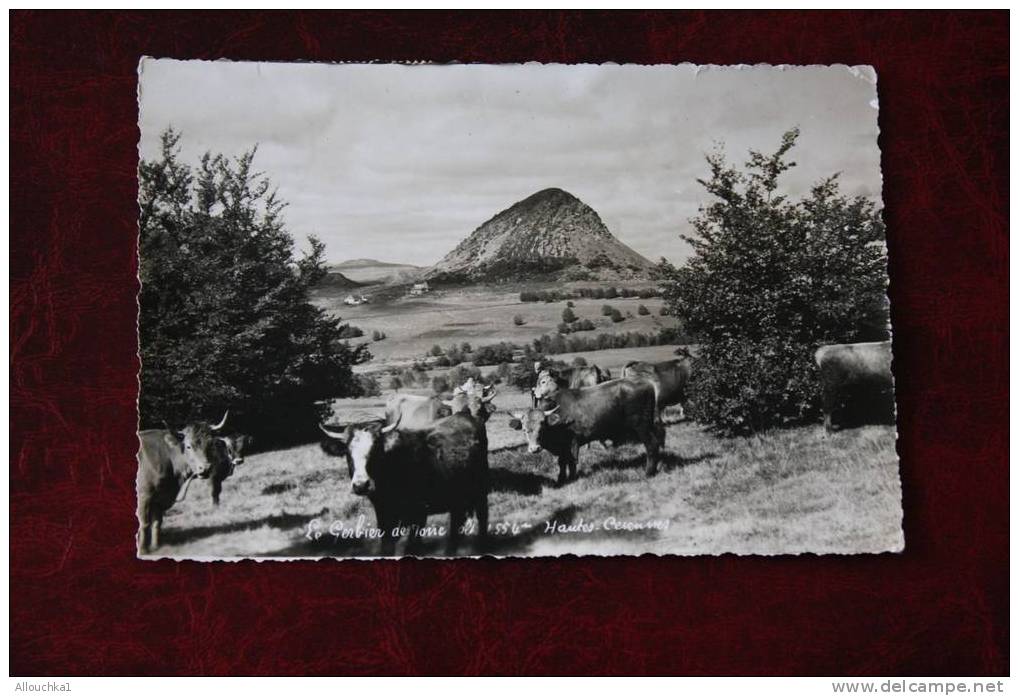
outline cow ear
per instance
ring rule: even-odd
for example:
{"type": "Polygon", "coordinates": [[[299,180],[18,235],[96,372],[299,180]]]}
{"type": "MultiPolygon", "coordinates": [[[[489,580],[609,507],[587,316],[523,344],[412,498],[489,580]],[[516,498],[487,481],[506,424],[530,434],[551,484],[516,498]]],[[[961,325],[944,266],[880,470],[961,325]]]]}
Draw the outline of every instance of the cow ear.
{"type": "Polygon", "coordinates": [[[552,413],[546,416],[546,422],[550,425],[558,425],[562,419],[558,413],[552,413]]]}
{"type": "Polygon", "coordinates": [[[246,435],[240,435],[236,440],[236,448],[239,449],[250,447],[253,443],[254,440],[252,436],[246,435]]]}
{"type": "Polygon", "coordinates": [[[164,434],[164,440],[167,445],[173,448],[178,448],[182,445],[182,440],[179,433],[174,432],[176,431],[172,431],[164,434]]]}

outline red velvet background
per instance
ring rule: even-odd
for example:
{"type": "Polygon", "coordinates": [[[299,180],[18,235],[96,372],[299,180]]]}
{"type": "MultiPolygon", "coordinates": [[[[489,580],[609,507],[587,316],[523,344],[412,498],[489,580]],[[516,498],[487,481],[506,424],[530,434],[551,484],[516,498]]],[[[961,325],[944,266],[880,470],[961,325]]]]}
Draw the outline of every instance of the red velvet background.
{"type": "Polygon", "coordinates": [[[689,674],[1006,674],[1008,670],[1008,237],[1008,13],[827,13],[66,13],[11,14],[11,475],[11,671],[16,674],[670,673],[689,674]],[[873,64],[879,73],[881,141],[889,237],[907,551],[878,557],[680,558],[202,564],[136,561],[134,557],[136,205],[136,64],[141,55],[205,59],[637,62],[873,64]]]}

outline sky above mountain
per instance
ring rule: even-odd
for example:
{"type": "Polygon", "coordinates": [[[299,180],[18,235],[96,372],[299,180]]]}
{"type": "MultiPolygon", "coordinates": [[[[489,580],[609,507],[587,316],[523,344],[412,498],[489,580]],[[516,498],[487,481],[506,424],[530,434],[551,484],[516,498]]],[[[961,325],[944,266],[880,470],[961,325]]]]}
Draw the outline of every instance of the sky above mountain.
{"type": "Polygon", "coordinates": [[[689,220],[710,198],[696,180],[709,174],[703,155],[719,145],[733,162],[743,163],[749,149],[772,152],[787,129],[799,125],[802,134],[792,157],[799,164],[784,177],[786,192],[799,196],[821,178],[840,171],[843,192],[879,199],[881,184],[875,77],[869,69],[811,67],[790,69],[671,66],[551,66],[532,64],[507,66],[351,65],[177,61],[148,59],[140,69],[140,155],[147,159],[157,156],[160,133],[170,124],[183,134],[183,157],[195,163],[205,150],[237,156],[257,143],[256,167],[270,176],[289,205],[285,215],[289,229],[299,240],[313,233],[326,243],[329,262],[362,257],[420,265],[434,264],[487,219],[541,189],[559,187],[596,209],[613,235],[646,257],[681,262],[690,252],[678,234],[692,232],[689,220]]]}

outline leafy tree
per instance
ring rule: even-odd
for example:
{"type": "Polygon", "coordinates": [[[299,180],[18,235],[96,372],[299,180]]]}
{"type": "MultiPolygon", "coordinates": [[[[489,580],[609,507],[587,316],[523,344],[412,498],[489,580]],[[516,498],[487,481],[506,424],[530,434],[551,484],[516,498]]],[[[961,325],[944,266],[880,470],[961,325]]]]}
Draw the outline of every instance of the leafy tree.
{"type": "Polygon", "coordinates": [[[795,128],[785,133],[778,149],[771,156],[752,151],[743,171],[730,166],[718,151],[707,156],[710,178],[698,181],[714,199],[691,221],[696,234],[683,237],[695,252],[683,268],[675,268],[663,260],[659,268],[668,308],[703,345],[691,384],[692,413],[696,418],[728,433],[749,432],[815,417],[817,388],[812,353],[819,344],[887,339],[886,267],[884,228],[877,206],[862,196],[851,198],[839,193],[837,174],[820,181],[798,201],[779,191],[780,176],[796,164],[788,158],[800,132],[795,128]]]}
{"type": "Polygon", "coordinates": [[[645,305],[641,304],[640,304],[637,311],[639,315],[649,315],[650,311],[645,305]]]}
{"type": "Polygon", "coordinates": [[[562,311],[561,317],[563,322],[568,324],[574,322],[577,318],[573,310],[569,306],[562,311]]]}
{"type": "Polygon", "coordinates": [[[170,129],[163,133],[160,156],[139,165],[141,392],[139,402],[141,427],[219,417],[229,407],[231,426],[257,434],[264,444],[301,440],[314,434],[317,423],[330,412],[324,400],[359,392],[350,367],[371,357],[365,346],[352,346],[342,339],[349,327],[309,303],[309,290],[325,276],[322,242],[310,237],[310,251],[299,257],[281,216],[284,208],[267,177],[253,170],[254,148],[235,160],[206,153],[195,168],[180,160],[180,134],[170,129]]]}

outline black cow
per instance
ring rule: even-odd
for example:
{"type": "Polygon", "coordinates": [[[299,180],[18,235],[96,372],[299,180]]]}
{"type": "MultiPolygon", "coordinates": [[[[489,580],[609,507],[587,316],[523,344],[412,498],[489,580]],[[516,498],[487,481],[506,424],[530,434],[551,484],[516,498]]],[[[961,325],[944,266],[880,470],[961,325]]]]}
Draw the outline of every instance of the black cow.
{"type": "Polygon", "coordinates": [[[816,350],[814,357],[819,369],[825,429],[829,433],[851,423],[894,423],[894,392],[891,365],[892,357],[890,341],[872,343],[838,344],[822,346],[816,350]]]}
{"type": "Polygon", "coordinates": [[[462,527],[471,512],[476,513],[481,544],[486,540],[488,525],[488,458],[484,424],[462,412],[436,421],[426,430],[401,431],[398,422],[387,425],[378,422],[348,425],[342,433],[321,428],[328,437],[322,448],[329,454],[343,453],[347,461],[353,493],[368,498],[374,508],[377,526],[383,534],[380,551],[384,555],[393,555],[396,543],[395,528],[410,527],[411,535],[406,551],[413,545],[415,530],[424,527],[428,514],[450,512],[447,553],[453,554],[458,544],[462,527]]]}
{"type": "Polygon", "coordinates": [[[215,433],[223,427],[227,418],[226,414],[217,426],[203,422],[186,425],[183,429],[147,430],[139,432],[138,470],[136,478],[138,531],[137,548],[139,555],[158,548],[160,531],[164,514],[177,501],[178,495],[195,478],[208,478],[219,460],[221,451],[215,433]]]}
{"type": "Polygon", "coordinates": [[[209,476],[211,487],[213,504],[218,506],[222,489],[222,482],[234,473],[236,467],[244,463],[243,450],[251,444],[252,438],[245,435],[227,436],[216,438],[217,459],[209,476]]]}
{"type": "Polygon", "coordinates": [[[593,441],[611,441],[616,444],[633,441],[642,442],[646,451],[646,474],[653,477],[657,470],[660,449],[664,442],[664,429],[656,414],[654,389],[649,383],[616,379],[591,387],[576,389],[559,389],[547,400],[555,405],[546,409],[536,408],[512,413],[511,427],[523,430],[527,436],[529,452],[535,453],[544,448],[558,457],[559,471],[557,483],[561,485],[569,478],[575,478],[580,446],[593,441]]]}

